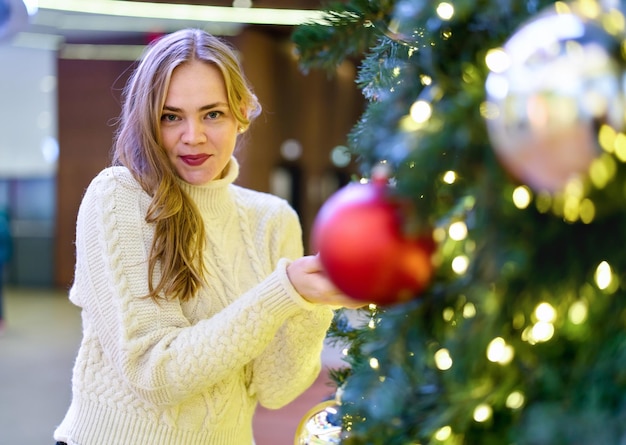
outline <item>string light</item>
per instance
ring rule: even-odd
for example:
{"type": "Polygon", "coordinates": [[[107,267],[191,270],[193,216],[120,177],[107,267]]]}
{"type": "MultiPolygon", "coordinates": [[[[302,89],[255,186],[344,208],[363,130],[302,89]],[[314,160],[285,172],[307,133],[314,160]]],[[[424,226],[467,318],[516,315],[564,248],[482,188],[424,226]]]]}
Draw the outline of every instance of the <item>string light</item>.
{"type": "Polygon", "coordinates": [[[525,399],[524,395],[519,391],[513,391],[507,398],[505,404],[508,408],[513,409],[518,409],[522,407],[524,405],[525,399]]]}
{"type": "Polygon", "coordinates": [[[528,207],[531,201],[532,197],[532,193],[529,187],[525,186],[517,186],[513,192],[512,197],[514,205],[519,209],[524,209],[528,207]]]}
{"type": "Polygon", "coordinates": [[[444,348],[438,350],[435,354],[434,359],[435,357],[435,363],[438,369],[443,370],[447,370],[451,368],[453,364],[453,361],[448,350],[444,348]]]}
{"type": "Polygon", "coordinates": [[[475,421],[481,423],[485,422],[491,418],[493,413],[493,410],[491,406],[487,404],[480,404],[474,409],[473,417],[475,421]]]}
{"type": "Polygon", "coordinates": [[[615,175],[617,171],[617,166],[613,157],[605,154],[593,160],[589,169],[589,178],[595,187],[599,189],[603,189],[615,175]]]}
{"type": "Polygon", "coordinates": [[[436,11],[438,16],[443,20],[449,21],[453,16],[455,11],[454,10],[454,6],[451,4],[447,2],[441,2],[437,7],[436,11]]]}
{"type": "Polygon", "coordinates": [[[427,86],[431,85],[432,83],[432,79],[430,76],[423,74],[421,74],[420,77],[420,81],[422,85],[427,86]]]}
{"type": "Polygon", "coordinates": [[[606,261],[602,261],[596,268],[595,276],[595,280],[597,287],[601,290],[605,290],[610,286],[613,276],[611,266],[606,261]]]}
{"type": "Polygon", "coordinates": [[[464,305],[463,310],[463,316],[466,320],[467,319],[473,318],[476,314],[476,308],[474,304],[470,302],[469,302],[464,305]]]}
{"type": "Polygon", "coordinates": [[[463,221],[458,221],[451,224],[448,231],[450,238],[456,241],[460,241],[466,238],[468,233],[467,224],[463,221]]]}
{"type": "Polygon", "coordinates": [[[379,361],[375,357],[371,357],[369,361],[369,364],[372,369],[378,369],[379,367],[379,361]]]}
{"type": "Polygon", "coordinates": [[[455,257],[452,262],[452,270],[459,275],[460,275],[464,274],[467,270],[469,266],[469,259],[467,256],[463,255],[458,255],[460,256],[455,257]]]}
{"type": "Polygon", "coordinates": [[[496,48],[488,51],[485,57],[485,62],[490,71],[497,73],[502,73],[506,71],[511,65],[511,61],[510,57],[507,53],[503,48],[496,48]]]}
{"type": "Polygon", "coordinates": [[[444,426],[435,432],[434,438],[439,441],[444,441],[448,440],[451,436],[452,434],[452,430],[450,426],[444,426]]]}
{"type": "Polygon", "coordinates": [[[409,113],[414,122],[420,124],[424,123],[429,120],[432,115],[432,107],[430,103],[424,100],[417,100],[411,105],[409,113]]]}
{"type": "Polygon", "coordinates": [[[455,172],[453,171],[447,171],[443,176],[443,181],[448,184],[453,184],[455,181],[456,183],[457,176],[455,172]]]}
{"type": "Polygon", "coordinates": [[[618,159],[623,162],[626,161],[626,136],[622,133],[618,133],[617,135],[614,143],[615,153],[618,159]]]}
{"type": "Polygon", "coordinates": [[[505,365],[511,362],[514,356],[514,351],[513,347],[507,344],[503,338],[497,337],[490,342],[487,348],[487,357],[491,362],[498,363],[502,365],[505,365]]]}
{"type": "Polygon", "coordinates": [[[588,307],[585,301],[577,301],[572,304],[569,309],[568,313],[568,317],[571,322],[576,325],[580,325],[586,321],[588,314],[588,307]]]}
{"type": "Polygon", "coordinates": [[[537,320],[548,323],[555,321],[556,317],[556,311],[552,305],[546,302],[541,302],[535,309],[534,314],[537,320]]]}
{"type": "Polygon", "coordinates": [[[533,345],[538,343],[545,342],[549,341],[553,336],[555,331],[554,328],[554,324],[540,321],[524,330],[522,334],[522,339],[533,345]]]}

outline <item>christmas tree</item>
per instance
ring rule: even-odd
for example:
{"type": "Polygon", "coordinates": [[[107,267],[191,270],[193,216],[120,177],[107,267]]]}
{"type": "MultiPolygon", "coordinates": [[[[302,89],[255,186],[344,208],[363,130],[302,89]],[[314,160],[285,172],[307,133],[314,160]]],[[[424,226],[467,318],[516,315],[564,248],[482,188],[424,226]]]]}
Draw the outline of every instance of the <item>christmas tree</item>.
{"type": "MultiPolygon", "coordinates": [[[[382,305],[370,305],[356,322],[350,312],[338,312],[328,337],[346,347],[346,367],[331,372],[338,391],[336,409],[315,421],[340,424],[341,435],[319,433],[315,438],[296,437],[296,443],[380,444],[551,445],[626,445],[626,244],[625,21],[621,3],[590,0],[559,2],[541,0],[355,0],[327,5],[324,22],[301,25],[293,34],[303,70],[324,69],[331,71],[347,57],[359,60],[358,85],[367,100],[367,107],[347,138],[360,167],[361,182],[367,182],[378,165],[387,166],[392,199],[409,200],[400,226],[408,243],[415,234],[431,236],[436,246],[431,259],[432,276],[425,288],[382,305]]],[[[359,246],[338,244],[334,249],[359,250],[359,246]]]]}

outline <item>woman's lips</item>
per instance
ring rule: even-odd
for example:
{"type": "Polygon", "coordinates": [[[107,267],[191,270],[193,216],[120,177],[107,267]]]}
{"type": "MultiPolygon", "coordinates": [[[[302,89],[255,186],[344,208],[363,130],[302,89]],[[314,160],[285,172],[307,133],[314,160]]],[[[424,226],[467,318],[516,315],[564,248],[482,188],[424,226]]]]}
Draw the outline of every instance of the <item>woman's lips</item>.
{"type": "Polygon", "coordinates": [[[198,166],[203,164],[210,156],[211,155],[203,154],[199,154],[197,155],[192,155],[180,156],[181,160],[186,164],[190,166],[198,166]]]}

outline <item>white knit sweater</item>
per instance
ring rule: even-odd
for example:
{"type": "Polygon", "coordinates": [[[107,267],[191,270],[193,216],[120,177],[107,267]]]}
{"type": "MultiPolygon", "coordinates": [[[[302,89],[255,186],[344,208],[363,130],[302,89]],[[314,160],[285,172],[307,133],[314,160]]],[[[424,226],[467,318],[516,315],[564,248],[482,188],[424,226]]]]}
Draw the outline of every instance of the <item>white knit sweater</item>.
{"type": "Polygon", "coordinates": [[[293,400],[311,384],[320,371],[320,352],[333,313],[329,307],[311,305],[296,292],[285,274],[288,261],[302,255],[301,229],[296,214],[283,199],[233,185],[239,170],[233,157],[224,178],[203,186],[182,185],[202,212],[207,234],[205,261],[208,272],[207,286],[191,301],[165,300],[156,303],[147,297],[147,262],[154,228],[144,220],[150,199],[124,166],[107,168],[92,181],[83,199],[77,221],[75,281],[70,291],[70,300],[82,308],[83,338],[73,371],[71,407],[53,437],[72,445],[247,445],[253,443],[252,418],[257,402],[269,408],[278,408],[293,400]]]}

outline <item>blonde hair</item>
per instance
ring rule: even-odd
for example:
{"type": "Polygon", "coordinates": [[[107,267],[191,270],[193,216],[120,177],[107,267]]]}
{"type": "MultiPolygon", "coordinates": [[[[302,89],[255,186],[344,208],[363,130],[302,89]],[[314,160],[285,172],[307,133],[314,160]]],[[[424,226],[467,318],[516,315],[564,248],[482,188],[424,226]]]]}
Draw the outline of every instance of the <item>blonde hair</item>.
{"type": "Polygon", "coordinates": [[[148,267],[149,297],[156,300],[161,296],[186,300],[194,296],[204,281],[203,251],[205,240],[204,224],[196,207],[179,185],[178,176],[162,146],[160,134],[161,116],[171,77],[175,68],[191,61],[201,61],[213,65],[221,71],[226,87],[229,107],[240,127],[245,129],[261,113],[261,107],[246,78],[233,49],[225,42],[200,29],[185,29],[166,35],[150,44],[130,78],[123,92],[123,101],[120,123],[114,142],[113,164],[126,166],[141,186],[152,198],[145,220],[155,226],[148,267]],[[158,283],[154,284],[156,266],[160,264],[161,274],[158,283]]]}

